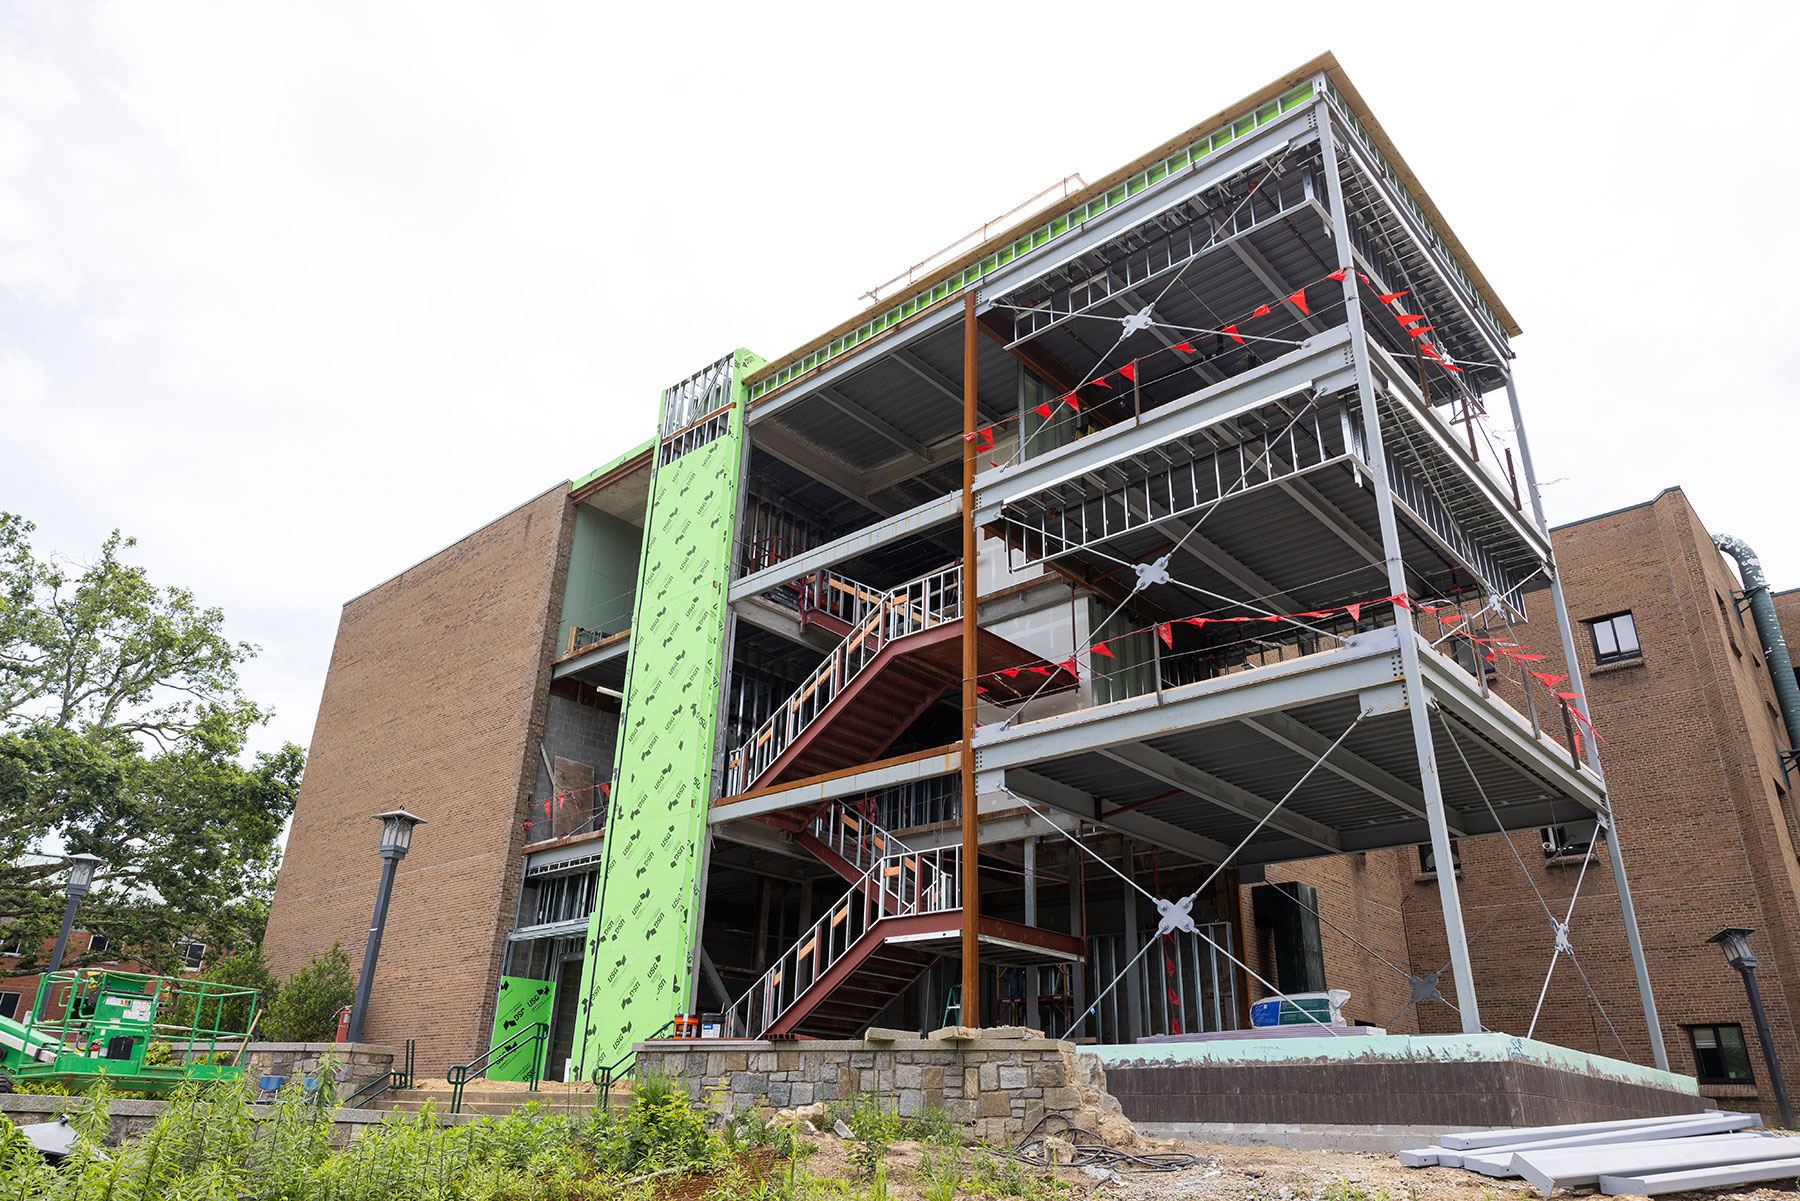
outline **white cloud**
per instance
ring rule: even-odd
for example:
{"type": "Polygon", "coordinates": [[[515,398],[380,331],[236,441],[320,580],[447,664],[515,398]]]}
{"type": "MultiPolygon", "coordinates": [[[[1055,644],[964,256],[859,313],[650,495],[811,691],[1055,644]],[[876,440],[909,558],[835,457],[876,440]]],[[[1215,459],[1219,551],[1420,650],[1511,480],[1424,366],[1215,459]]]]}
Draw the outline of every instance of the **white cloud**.
{"type": "Polygon", "coordinates": [[[1667,483],[1686,483],[1707,520],[1757,544],[1779,584],[1800,583],[1800,537],[1785,518],[1798,237],[1782,206],[1796,184],[1783,58],[1800,29],[1789,9],[1760,6],[1435,9],[1429,21],[1350,22],[1336,5],[1225,13],[1182,5],[912,6],[906,10],[552,5],[58,5],[0,5],[0,504],[36,519],[49,547],[80,554],[117,524],[134,533],[156,578],[191,586],[264,649],[249,686],[282,710],[273,735],[307,740],[341,602],[549,485],[608,459],[649,432],[656,390],[734,345],[778,355],[847,314],[866,288],[1073,169],[1093,179],[1331,44],[1520,322],[1522,397],[1557,521],[1646,499],[1667,483]]]}

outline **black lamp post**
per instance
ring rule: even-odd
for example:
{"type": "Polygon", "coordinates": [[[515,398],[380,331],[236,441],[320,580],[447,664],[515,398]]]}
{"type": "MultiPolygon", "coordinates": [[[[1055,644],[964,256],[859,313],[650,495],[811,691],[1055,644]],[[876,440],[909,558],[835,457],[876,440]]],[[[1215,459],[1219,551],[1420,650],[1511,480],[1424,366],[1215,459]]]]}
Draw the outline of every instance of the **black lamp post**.
{"type": "Polygon", "coordinates": [[[382,824],[379,849],[383,862],[378,895],[347,1032],[348,1042],[360,1043],[397,863],[407,854],[415,825],[425,824],[424,820],[401,808],[374,815],[382,824]]]}
{"type": "MultiPolygon", "coordinates": [[[[65,954],[67,941],[81,900],[90,891],[95,871],[105,860],[90,854],[82,853],[69,857],[70,868],[65,890],[68,900],[46,974],[53,973],[60,969],[65,954]]],[[[48,995],[40,992],[40,999],[48,995]]]]}
{"type": "Polygon", "coordinates": [[[1754,932],[1751,928],[1727,927],[1706,941],[1719,945],[1729,964],[1742,976],[1758,1036],[1762,1046],[1783,1126],[1792,1129],[1795,1121],[1754,973],[1758,961],[1749,944],[1747,936],[1754,932]]]}

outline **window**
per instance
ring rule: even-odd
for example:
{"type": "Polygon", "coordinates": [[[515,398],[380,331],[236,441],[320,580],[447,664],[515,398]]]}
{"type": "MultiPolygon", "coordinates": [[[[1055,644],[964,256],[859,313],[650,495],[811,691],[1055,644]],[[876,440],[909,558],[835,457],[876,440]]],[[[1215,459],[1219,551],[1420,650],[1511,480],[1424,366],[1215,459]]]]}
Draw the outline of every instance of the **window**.
{"type": "MultiPolygon", "coordinates": [[[[1435,855],[1431,843],[1418,844],[1418,851],[1421,873],[1430,874],[1436,871],[1435,855]]],[[[1460,842],[1452,837],[1451,842],[1453,870],[1460,870],[1461,866],[1460,851],[1460,842]]]]}
{"type": "Polygon", "coordinates": [[[1695,1059],[1697,1081],[1702,1084],[1749,1084],[1755,1081],[1740,1024],[1717,1024],[1684,1027],[1688,1034],[1695,1059]]]}
{"type": "Polygon", "coordinates": [[[1597,666],[1641,658],[1641,651],[1632,614],[1628,611],[1588,622],[1597,666]]]}
{"type": "Polygon", "coordinates": [[[0,1018],[12,1019],[16,1017],[20,1008],[22,993],[15,991],[0,992],[0,1018]]]}
{"type": "Polygon", "coordinates": [[[1540,828],[1540,835],[1546,859],[1569,857],[1585,857],[1595,838],[1597,831],[1597,822],[1590,820],[1540,828]]]}
{"type": "Polygon", "coordinates": [[[197,971],[203,968],[206,945],[201,943],[191,942],[183,946],[184,968],[189,971],[197,971]]]}
{"type": "Polygon", "coordinates": [[[89,933],[87,950],[92,953],[104,953],[110,949],[110,940],[106,935],[97,933],[89,933]]]}

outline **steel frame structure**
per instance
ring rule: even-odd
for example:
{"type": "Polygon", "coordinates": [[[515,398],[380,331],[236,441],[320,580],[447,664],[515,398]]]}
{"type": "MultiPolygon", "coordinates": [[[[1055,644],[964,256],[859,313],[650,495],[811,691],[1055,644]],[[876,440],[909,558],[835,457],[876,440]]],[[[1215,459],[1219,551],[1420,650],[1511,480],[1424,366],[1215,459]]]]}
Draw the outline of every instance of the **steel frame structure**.
{"type": "MultiPolygon", "coordinates": [[[[989,622],[992,596],[1069,581],[1092,595],[1092,613],[1072,612],[1058,655],[1119,631],[1193,612],[1318,611],[1370,596],[1472,595],[1499,622],[1524,616],[1524,591],[1547,584],[1580,718],[1583,687],[1515,384],[1510,319],[1379,138],[1331,59],[1317,60],[1216,133],[1088,190],[1068,214],[993,241],[911,298],[745,376],[746,470],[758,455],[785,465],[862,515],[790,554],[739,556],[725,614],[727,648],[781,627],[752,614],[763,593],[937,536],[952,567],[951,522],[963,537],[964,627],[989,622]],[[1180,346],[1195,353],[1144,386],[1130,414],[1090,417],[1087,435],[1057,446],[1032,446],[1027,386],[1061,393],[1097,370],[1180,346]],[[1531,512],[1459,439],[1442,409],[1506,392],[1531,512]],[[1385,327],[1380,296],[1415,295],[1461,375],[1402,357],[1414,340],[1385,327]],[[1247,343],[1220,336],[1219,322],[1258,303],[1280,333],[1247,343]],[[994,453],[978,453],[978,434],[1012,420],[994,453]],[[979,552],[982,535],[1005,542],[1004,564],[979,552]],[[1167,578],[1133,583],[1130,568],[1155,564],[1167,578]],[[1310,277],[1310,312],[1290,299],[1310,277]]],[[[837,774],[764,787],[714,780],[713,834],[763,847],[767,818],[907,781],[961,775],[964,797],[1015,793],[1043,811],[985,824],[974,803],[961,807],[966,989],[981,915],[975,848],[1087,824],[1202,863],[1245,867],[1349,851],[1429,842],[1439,864],[1452,862],[1452,840],[1592,816],[1603,827],[1654,1059],[1667,1065],[1617,832],[1594,740],[1577,760],[1528,688],[1515,703],[1508,682],[1459,660],[1407,604],[1387,602],[1342,629],[1296,628],[1264,641],[1259,662],[1221,663],[1234,647],[1151,645],[1136,685],[1005,707],[975,699],[974,668],[966,664],[959,741],[837,774]]],[[[1454,872],[1437,883],[1462,1029],[1485,1029],[1454,872]]],[[[706,404],[686,403],[684,430],[710,437],[706,404]]],[[[955,834],[940,831],[919,847],[949,847],[955,834]]],[[[817,643],[794,640],[796,656],[818,656],[817,643]]]]}

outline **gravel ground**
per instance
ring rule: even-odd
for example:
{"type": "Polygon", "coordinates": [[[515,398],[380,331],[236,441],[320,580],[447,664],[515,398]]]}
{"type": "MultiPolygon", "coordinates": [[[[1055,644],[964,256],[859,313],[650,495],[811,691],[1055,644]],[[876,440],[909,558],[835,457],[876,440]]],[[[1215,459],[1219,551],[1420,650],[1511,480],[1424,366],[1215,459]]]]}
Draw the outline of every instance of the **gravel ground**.
{"type": "MultiPolygon", "coordinates": [[[[1249,1201],[1383,1201],[1520,1201],[1541,1196],[1536,1189],[1519,1180],[1497,1180],[1453,1168],[1406,1168],[1392,1154],[1372,1152],[1295,1151],[1145,1139],[1158,1150],[1183,1151],[1199,1155],[1201,1162],[1195,1168],[1167,1174],[1124,1174],[1097,1187],[1093,1194],[1097,1201],[1171,1201],[1188,1198],[1245,1199],[1249,1201]]],[[[1711,1190],[1663,1195],[1671,1201],[1796,1201],[1793,1188],[1760,1188],[1752,1190],[1711,1190]]]]}

